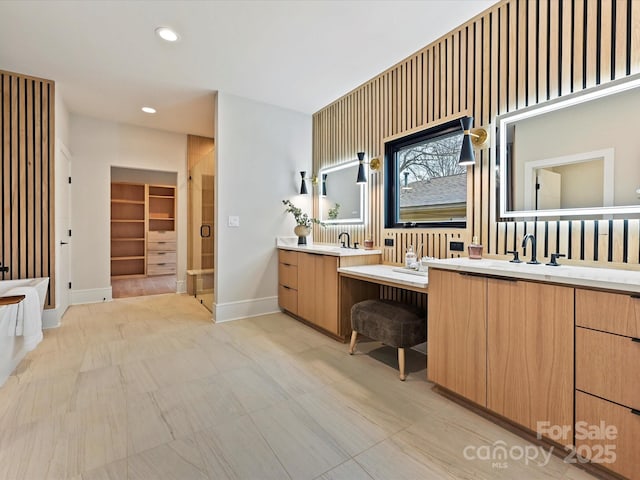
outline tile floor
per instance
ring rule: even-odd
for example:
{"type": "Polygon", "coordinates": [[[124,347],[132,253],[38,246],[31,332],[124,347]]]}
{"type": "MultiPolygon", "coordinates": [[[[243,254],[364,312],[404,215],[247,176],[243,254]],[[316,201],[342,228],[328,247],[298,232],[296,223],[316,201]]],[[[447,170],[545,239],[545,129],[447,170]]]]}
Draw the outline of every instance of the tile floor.
{"type": "Polygon", "coordinates": [[[433,392],[425,377],[425,355],[412,351],[407,354],[409,377],[404,384],[397,379],[394,350],[373,342],[359,344],[359,354],[348,356],[346,347],[280,313],[220,324],[210,323],[210,314],[191,296],[170,294],[70,307],[60,328],[46,331],[43,343],[27,357],[0,390],[0,479],[152,479],[302,479],[347,480],[488,479],[590,479],[588,475],[554,456],[544,468],[533,462],[510,460],[501,468],[493,468],[490,460],[465,460],[463,450],[503,442],[510,448],[528,443],[433,392]]]}
{"type": "Polygon", "coordinates": [[[112,278],[111,282],[113,298],[123,298],[170,293],[176,293],[176,275],[160,275],[158,276],[153,276],[133,278],[112,278]]]}

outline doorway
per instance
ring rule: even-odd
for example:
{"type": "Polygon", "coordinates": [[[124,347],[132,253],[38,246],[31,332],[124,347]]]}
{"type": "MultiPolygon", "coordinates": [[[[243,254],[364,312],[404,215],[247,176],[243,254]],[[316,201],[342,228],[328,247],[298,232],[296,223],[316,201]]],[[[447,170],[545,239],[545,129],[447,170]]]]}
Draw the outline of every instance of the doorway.
{"type": "Polygon", "coordinates": [[[215,272],[214,242],[215,228],[215,170],[214,139],[189,135],[188,140],[189,196],[188,208],[189,212],[187,290],[199,300],[209,311],[213,311],[215,296],[214,286],[215,272]]]}
{"type": "Polygon", "coordinates": [[[177,173],[119,167],[111,167],[111,285],[113,298],[120,298],[151,295],[176,292],[177,233],[176,229],[177,221],[177,173]]]}

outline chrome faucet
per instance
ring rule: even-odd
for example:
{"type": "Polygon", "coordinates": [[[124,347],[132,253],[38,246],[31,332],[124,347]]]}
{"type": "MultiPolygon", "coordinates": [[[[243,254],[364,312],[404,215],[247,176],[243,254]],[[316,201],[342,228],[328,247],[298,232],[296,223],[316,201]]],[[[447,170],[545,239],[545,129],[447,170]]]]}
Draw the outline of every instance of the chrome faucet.
{"type": "Polygon", "coordinates": [[[345,235],[347,240],[346,243],[342,240],[341,242],[341,246],[344,248],[351,248],[350,240],[350,236],[348,232],[341,232],[338,236],[338,241],[339,239],[340,241],[344,234],[345,235]]]}
{"type": "Polygon", "coordinates": [[[531,239],[531,249],[532,247],[531,257],[530,261],[526,262],[529,264],[537,264],[541,263],[536,259],[536,237],[532,234],[526,234],[523,238],[522,245],[523,251],[523,255],[526,255],[526,246],[527,240],[531,239]]]}

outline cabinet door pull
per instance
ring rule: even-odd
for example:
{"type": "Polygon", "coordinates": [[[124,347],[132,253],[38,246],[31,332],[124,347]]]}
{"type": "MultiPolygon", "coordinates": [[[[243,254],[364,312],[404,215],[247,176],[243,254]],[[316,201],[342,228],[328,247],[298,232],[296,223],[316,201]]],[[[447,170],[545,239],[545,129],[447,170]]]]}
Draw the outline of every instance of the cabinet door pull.
{"type": "Polygon", "coordinates": [[[288,290],[289,290],[291,289],[292,288],[285,285],[281,285],[282,287],[288,290]]]}
{"type": "Polygon", "coordinates": [[[160,263],[156,265],[162,266],[166,265],[164,264],[166,263],[160,263]]]}
{"type": "Polygon", "coordinates": [[[157,255],[164,255],[167,253],[165,252],[157,252],[157,255]]]}
{"type": "Polygon", "coordinates": [[[640,343],[640,338],[636,337],[632,337],[631,340],[631,341],[636,343],[640,343]]]}
{"type": "Polygon", "coordinates": [[[630,298],[635,299],[640,299],[640,295],[630,295],[630,298]]]}
{"type": "Polygon", "coordinates": [[[282,263],[282,265],[287,266],[291,266],[291,264],[287,263],[282,263]]]}
{"type": "Polygon", "coordinates": [[[631,413],[635,415],[639,415],[640,417],[640,410],[635,409],[631,409],[631,413]]]}

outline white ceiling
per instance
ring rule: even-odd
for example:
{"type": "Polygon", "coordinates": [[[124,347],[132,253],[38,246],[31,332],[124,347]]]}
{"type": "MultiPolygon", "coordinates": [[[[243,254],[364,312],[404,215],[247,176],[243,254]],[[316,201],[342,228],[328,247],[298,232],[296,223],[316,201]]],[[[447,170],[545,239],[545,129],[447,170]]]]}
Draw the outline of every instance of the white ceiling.
{"type": "Polygon", "coordinates": [[[496,0],[384,0],[356,1],[352,0],[176,1],[56,1],[0,0],[0,69],[53,79],[70,112],[176,132],[213,136],[212,91],[222,91],[306,113],[314,112],[466,21],[493,4],[496,0]],[[156,26],[169,26],[180,32],[181,40],[173,45],[162,41],[153,34],[156,26]],[[140,112],[142,105],[152,105],[159,111],[154,116],[140,112]]]}

